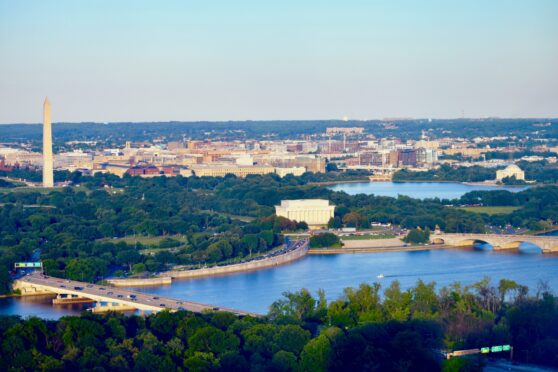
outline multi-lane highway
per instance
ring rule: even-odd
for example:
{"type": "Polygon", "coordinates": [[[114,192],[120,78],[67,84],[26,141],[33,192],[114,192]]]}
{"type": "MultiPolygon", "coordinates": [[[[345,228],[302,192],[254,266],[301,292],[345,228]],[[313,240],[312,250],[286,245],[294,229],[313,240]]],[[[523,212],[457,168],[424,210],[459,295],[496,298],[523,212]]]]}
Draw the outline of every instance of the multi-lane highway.
{"type": "Polygon", "coordinates": [[[141,292],[108,286],[104,286],[46,276],[38,272],[27,275],[17,280],[14,284],[14,288],[19,289],[23,295],[28,295],[44,293],[52,293],[60,295],[75,296],[91,299],[96,302],[98,306],[107,306],[118,311],[118,306],[156,312],[167,309],[170,311],[186,310],[198,313],[209,311],[220,311],[229,312],[241,316],[249,315],[252,316],[262,316],[259,314],[228,308],[178,299],[154,295],[141,292]]]}

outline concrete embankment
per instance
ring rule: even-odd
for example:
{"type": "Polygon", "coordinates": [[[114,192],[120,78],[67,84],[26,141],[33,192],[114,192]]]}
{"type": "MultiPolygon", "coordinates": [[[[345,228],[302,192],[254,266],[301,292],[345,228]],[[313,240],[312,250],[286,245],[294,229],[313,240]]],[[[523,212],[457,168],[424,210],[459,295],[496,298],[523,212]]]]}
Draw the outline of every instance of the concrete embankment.
{"type": "Polygon", "coordinates": [[[310,249],[308,252],[309,255],[338,254],[372,253],[383,252],[391,252],[414,251],[421,251],[439,249],[447,249],[453,247],[438,245],[434,246],[430,245],[428,246],[403,246],[381,247],[355,248],[328,248],[310,249]]]}
{"type": "Polygon", "coordinates": [[[174,270],[161,273],[159,277],[139,279],[140,278],[114,279],[106,280],[111,284],[117,287],[126,287],[149,286],[165,285],[172,284],[172,279],[186,279],[222,275],[233,273],[257,270],[269,268],[285,264],[299,259],[305,256],[308,251],[308,245],[302,245],[304,246],[281,255],[243,263],[191,270],[174,270]]]}
{"type": "Polygon", "coordinates": [[[169,276],[175,279],[186,279],[222,275],[239,272],[250,271],[269,268],[295,261],[305,256],[308,251],[307,245],[303,245],[302,247],[278,256],[237,264],[200,269],[180,271],[169,271],[164,273],[165,276],[169,276]]]}
{"type": "Polygon", "coordinates": [[[439,245],[435,246],[430,245],[426,246],[405,246],[400,238],[389,238],[387,239],[382,239],[342,240],[343,244],[343,248],[328,248],[310,249],[307,254],[332,254],[355,253],[389,252],[406,251],[416,251],[446,248],[448,247],[439,245]]]}
{"type": "Polygon", "coordinates": [[[350,249],[357,248],[375,248],[396,247],[403,246],[403,243],[401,239],[396,237],[395,238],[379,239],[344,239],[341,236],[341,240],[343,244],[343,249],[352,248],[350,249]]]}
{"type": "Polygon", "coordinates": [[[106,280],[107,282],[116,287],[143,286],[151,286],[168,285],[172,284],[172,279],[169,275],[164,277],[142,278],[113,279],[106,280]]]}

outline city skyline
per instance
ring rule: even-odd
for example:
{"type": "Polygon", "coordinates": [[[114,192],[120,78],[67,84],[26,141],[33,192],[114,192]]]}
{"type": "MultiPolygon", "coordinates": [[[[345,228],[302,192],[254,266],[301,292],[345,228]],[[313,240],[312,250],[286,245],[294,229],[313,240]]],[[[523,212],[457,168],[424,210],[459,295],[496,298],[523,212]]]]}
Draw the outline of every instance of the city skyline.
{"type": "Polygon", "coordinates": [[[84,2],[60,5],[33,2],[32,7],[0,0],[0,50],[5,57],[0,62],[0,123],[40,123],[40,113],[36,106],[47,94],[57,105],[57,122],[113,122],[334,119],[345,117],[362,120],[390,117],[438,118],[474,117],[558,117],[558,85],[558,27],[554,21],[558,13],[558,3],[551,1],[522,2],[495,1],[488,4],[478,1],[450,5],[436,1],[367,4],[359,1],[334,2],[283,2],[279,5],[245,1],[233,4],[222,2],[203,3],[170,1],[157,5],[146,2],[84,2]]]}
{"type": "Polygon", "coordinates": [[[420,371],[547,370],[558,367],[558,74],[558,0],[401,0],[211,1],[189,0],[33,0],[21,1],[0,0],[0,341],[0,370],[114,371],[420,371]]]}

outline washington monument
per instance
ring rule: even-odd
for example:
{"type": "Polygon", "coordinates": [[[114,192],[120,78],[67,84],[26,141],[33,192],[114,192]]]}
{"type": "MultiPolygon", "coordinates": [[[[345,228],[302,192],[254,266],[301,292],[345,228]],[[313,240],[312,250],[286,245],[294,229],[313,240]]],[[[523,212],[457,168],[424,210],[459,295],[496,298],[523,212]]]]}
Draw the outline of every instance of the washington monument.
{"type": "Polygon", "coordinates": [[[47,96],[44,101],[43,110],[43,187],[54,187],[53,174],[53,164],[52,141],[51,113],[51,108],[50,103],[47,96]]]}

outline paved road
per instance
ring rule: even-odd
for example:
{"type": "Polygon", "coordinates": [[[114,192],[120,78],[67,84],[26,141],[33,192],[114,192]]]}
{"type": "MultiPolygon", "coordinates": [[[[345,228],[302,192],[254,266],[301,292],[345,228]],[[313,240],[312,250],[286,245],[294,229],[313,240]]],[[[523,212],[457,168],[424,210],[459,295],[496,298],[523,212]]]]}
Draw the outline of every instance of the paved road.
{"type": "Polygon", "coordinates": [[[500,360],[496,359],[494,360],[489,360],[486,365],[483,369],[484,372],[500,372],[504,371],[527,372],[543,372],[558,371],[553,368],[533,365],[527,364],[514,364],[507,360],[500,360]]]}
{"type": "Polygon", "coordinates": [[[172,311],[181,310],[186,310],[198,313],[206,311],[219,311],[230,312],[237,315],[241,315],[262,316],[259,314],[206,304],[165,297],[109,286],[103,286],[51,277],[36,272],[18,279],[20,281],[46,289],[54,293],[61,294],[76,294],[97,301],[112,302],[137,308],[141,310],[158,311],[168,309],[172,311]]]}

